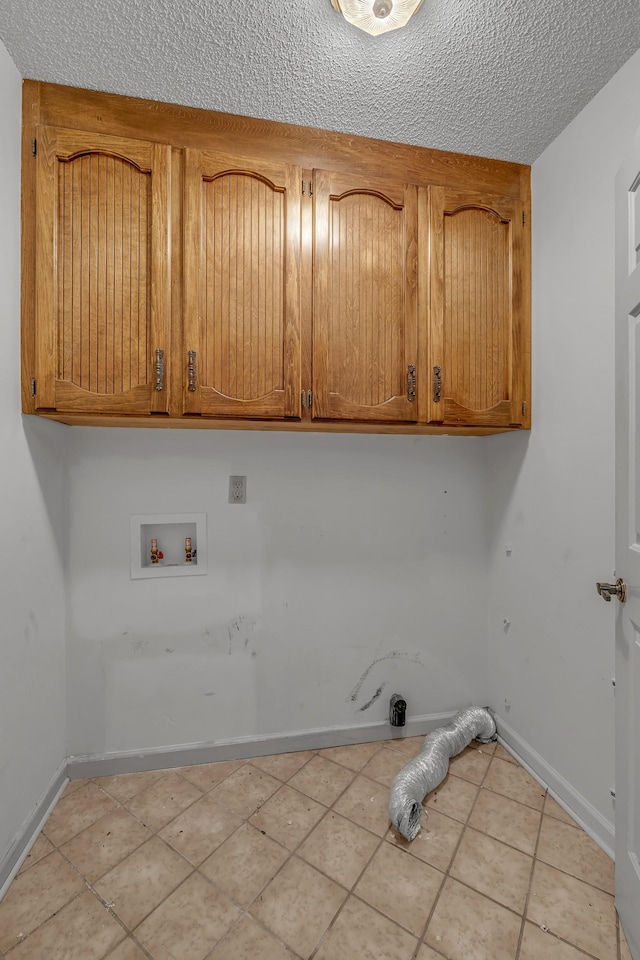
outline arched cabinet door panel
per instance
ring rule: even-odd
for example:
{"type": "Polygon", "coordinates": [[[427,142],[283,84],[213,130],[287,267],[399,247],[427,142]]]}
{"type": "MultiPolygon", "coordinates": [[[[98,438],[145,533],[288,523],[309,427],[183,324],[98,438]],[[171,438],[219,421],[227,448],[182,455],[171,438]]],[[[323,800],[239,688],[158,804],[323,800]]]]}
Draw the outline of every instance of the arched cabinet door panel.
{"type": "Polygon", "coordinates": [[[429,421],[443,424],[506,427],[522,425],[526,420],[523,281],[522,265],[525,230],[522,205],[513,200],[432,188],[431,195],[431,316],[429,347],[431,388],[429,421]]]}
{"type": "Polygon", "coordinates": [[[186,150],[185,163],[185,213],[183,366],[185,371],[185,412],[220,417],[251,418],[300,417],[300,203],[301,175],[299,167],[256,159],[248,160],[209,151],[186,150]]]}
{"type": "Polygon", "coordinates": [[[170,312],[169,217],[170,148],[166,145],[41,126],[37,138],[36,294],[35,310],[36,410],[136,414],[167,412],[167,356],[170,312]]]}
{"type": "Polygon", "coordinates": [[[314,177],[314,270],[312,351],[313,369],[313,417],[318,419],[393,422],[416,422],[418,345],[417,306],[417,248],[418,238],[417,189],[415,185],[318,170],[314,177]]]}

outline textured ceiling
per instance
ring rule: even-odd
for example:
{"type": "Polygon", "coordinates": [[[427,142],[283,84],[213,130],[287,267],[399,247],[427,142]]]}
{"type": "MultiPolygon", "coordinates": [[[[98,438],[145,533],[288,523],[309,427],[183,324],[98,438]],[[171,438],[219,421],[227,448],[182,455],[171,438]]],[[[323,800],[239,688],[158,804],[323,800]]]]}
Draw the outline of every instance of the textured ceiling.
{"type": "Polygon", "coordinates": [[[328,0],[77,0],[0,0],[0,37],[24,77],[108,91],[521,162],[531,163],[640,45],[640,11],[638,0],[434,0],[426,0],[406,28],[374,39],[350,25],[332,9],[328,0]]]}

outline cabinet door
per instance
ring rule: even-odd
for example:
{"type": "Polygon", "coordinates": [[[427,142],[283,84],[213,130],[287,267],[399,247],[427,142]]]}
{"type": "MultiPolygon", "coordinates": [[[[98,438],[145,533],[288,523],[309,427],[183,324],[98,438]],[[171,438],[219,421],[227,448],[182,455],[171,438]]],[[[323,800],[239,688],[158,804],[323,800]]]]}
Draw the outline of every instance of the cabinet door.
{"type": "Polygon", "coordinates": [[[431,284],[430,370],[432,383],[430,422],[484,426],[514,426],[523,423],[524,379],[524,337],[523,284],[524,230],[521,204],[509,199],[487,197],[434,188],[431,197],[431,237],[432,241],[431,284]]]}
{"type": "Polygon", "coordinates": [[[243,160],[214,152],[186,150],[185,237],[184,363],[186,371],[185,412],[209,415],[254,418],[282,418],[300,416],[300,307],[299,276],[301,172],[297,167],[279,163],[243,160]]]}
{"type": "Polygon", "coordinates": [[[170,313],[168,208],[169,198],[170,148],[164,145],[41,126],[37,136],[36,217],[36,408],[82,412],[138,414],[167,411],[164,371],[170,313]]]}
{"type": "Polygon", "coordinates": [[[315,246],[312,362],[313,366],[313,417],[323,419],[392,422],[416,422],[417,308],[417,187],[398,182],[316,171],[314,189],[315,246]]]}

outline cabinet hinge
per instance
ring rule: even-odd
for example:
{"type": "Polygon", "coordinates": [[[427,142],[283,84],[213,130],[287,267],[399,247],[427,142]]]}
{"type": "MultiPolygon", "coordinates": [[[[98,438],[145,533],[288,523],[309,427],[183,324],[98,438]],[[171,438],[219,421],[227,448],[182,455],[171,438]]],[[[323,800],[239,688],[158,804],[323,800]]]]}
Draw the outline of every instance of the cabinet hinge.
{"type": "Polygon", "coordinates": [[[521,407],[522,416],[526,416],[526,403],[527,402],[523,401],[521,407]]]}
{"type": "Polygon", "coordinates": [[[37,139],[33,138],[31,143],[32,147],[32,156],[36,158],[37,152],[37,139]]]}
{"type": "Polygon", "coordinates": [[[36,388],[37,384],[35,378],[31,378],[30,383],[30,393],[32,397],[36,397],[36,388]]]}
{"type": "MultiPolygon", "coordinates": [[[[313,197],[313,183],[311,179],[308,183],[308,193],[309,197],[313,197]]],[[[307,183],[303,178],[302,183],[302,195],[305,196],[306,194],[307,183]]]]}
{"type": "Polygon", "coordinates": [[[522,211],[522,225],[524,226],[526,223],[526,215],[525,211],[522,211]]]}
{"type": "Polygon", "coordinates": [[[307,393],[307,403],[309,410],[312,407],[313,395],[311,390],[310,389],[307,393]]]}

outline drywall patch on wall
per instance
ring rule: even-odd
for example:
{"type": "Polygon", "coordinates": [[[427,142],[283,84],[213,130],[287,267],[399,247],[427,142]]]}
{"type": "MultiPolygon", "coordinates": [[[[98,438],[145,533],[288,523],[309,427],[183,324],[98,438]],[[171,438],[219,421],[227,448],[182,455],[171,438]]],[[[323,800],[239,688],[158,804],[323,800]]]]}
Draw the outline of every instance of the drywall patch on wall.
{"type": "Polygon", "coordinates": [[[485,547],[483,438],[303,435],[241,431],[108,431],[82,427],[69,431],[70,561],[68,723],[72,754],[94,755],[260,735],[351,726],[356,720],[388,723],[388,702],[377,690],[392,682],[408,700],[408,717],[454,710],[467,703],[484,701],[485,547]],[[133,513],[206,512],[209,568],[207,577],[131,582],[128,570],[128,517],[133,513]],[[253,495],[241,511],[228,503],[228,476],[246,475],[253,495]],[[454,579],[463,599],[452,606],[448,591],[454,579]],[[100,552],[87,549],[90,540],[101,542],[100,552]],[[361,679],[357,701],[348,696],[361,679]]]}

